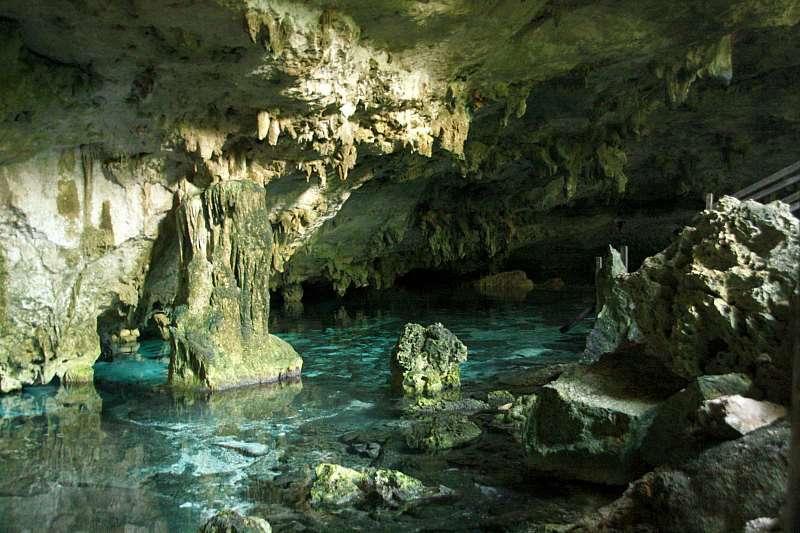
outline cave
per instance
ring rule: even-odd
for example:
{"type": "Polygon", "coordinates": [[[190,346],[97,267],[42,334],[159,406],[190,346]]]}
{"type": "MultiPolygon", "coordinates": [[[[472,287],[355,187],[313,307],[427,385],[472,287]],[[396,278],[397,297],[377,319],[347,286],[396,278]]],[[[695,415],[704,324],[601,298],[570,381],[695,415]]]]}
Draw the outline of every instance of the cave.
{"type": "Polygon", "coordinates": [[[186,0],[0,0],[0,531],[307,532],[347,531],[652,532],[798,531],[800,526],[800,8],[799,0],[186,0]]]}

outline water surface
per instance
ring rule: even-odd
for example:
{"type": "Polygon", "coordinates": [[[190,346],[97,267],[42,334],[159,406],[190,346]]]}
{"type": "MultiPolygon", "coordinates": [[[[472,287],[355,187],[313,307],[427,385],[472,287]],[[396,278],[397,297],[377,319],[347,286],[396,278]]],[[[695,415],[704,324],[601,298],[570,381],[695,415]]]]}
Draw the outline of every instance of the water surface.
{"type": "Polygon", "coordinates": [[[267,517],[276,531],[384,531],[504,529],[519,516],[557,522],[604,498],[583,487],[569,487],[533,480],[522,468],[521,448],[508,433],[488,431],[474,444],[452,452],[427,455],[410,452],[403,444],[402,429],[407,425],[387,387],[389,354],[405,322],[442,322],[469,347],[469,360],[461,367],[465,395],[494,387],[498,379],[538,366],[575,359],[583,347],[586,323],[563,336],[557,328],[577,315],[590,297],[581,292],[535,294],[525,302],[511,303],[439,295],[404,293],[346,303],[322,302],[295,318],[275,310],[272,331],[293,344],[305,360],[302,381],[279,386],[248,388],[210,395],[173,395],[164,389],[168,359],[160,342],[145,342],[134,357],[96,365],[96,387],[33,387],[0,399],[0,531],[194,531],[217,510],[232,509],[267,517]],[[444,484],[458,491],[456,498],[403,512],[378,507],[327,512],[309,509],[303,498],[313,467],[320,462],[335,462],[353,467],[372,464],[403,470],[430,485],[444,484]],[[381,443],[384,450],[378,460],[356,454],[345,442],[354,438],[381,443]]]}

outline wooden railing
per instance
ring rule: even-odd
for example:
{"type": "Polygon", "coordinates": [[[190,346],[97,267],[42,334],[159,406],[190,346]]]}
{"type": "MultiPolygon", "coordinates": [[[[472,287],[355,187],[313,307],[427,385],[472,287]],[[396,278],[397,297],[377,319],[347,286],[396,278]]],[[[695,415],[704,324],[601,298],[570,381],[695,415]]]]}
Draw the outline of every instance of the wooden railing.
{"type": "Polygon", "coordinates": [[[800,161],[799,161],[749,186],[734,194],[733,196],[741,200],[755,200],[763,202],[774,196],[779,200],[790,205],[790,210],[794,213],[800,212],[800,161]]]}

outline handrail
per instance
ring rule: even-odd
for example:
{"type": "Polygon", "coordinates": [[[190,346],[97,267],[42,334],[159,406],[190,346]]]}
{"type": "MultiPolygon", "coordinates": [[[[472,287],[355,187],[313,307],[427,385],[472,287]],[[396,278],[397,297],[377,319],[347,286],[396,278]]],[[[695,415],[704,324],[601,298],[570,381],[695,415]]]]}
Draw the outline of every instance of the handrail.
{"type": "MultiPolygon", "coordinates": [[[[800,160],[759,181],[747,187],[732,195],[736,198],[742,200],[755,200],[760,201],[772,194],[788,189],[794,185],[800,183],[800,173],[796,173],[800,168],[800,160]]],[[[792,213],[800,211],[800,190],[795,190],[779,200],[790,205],[789,206],[792,213]]]]}
{"type": "Polygon", "coordinates": [[[800,170],[800,161],[798,161],[793,164],[788,166],[781,170],[735,193],[733,196],[738,199],[747,199],[748,196],[755,192],[760,190],[776,181],[789,175],[797,170],[800,170]]]}

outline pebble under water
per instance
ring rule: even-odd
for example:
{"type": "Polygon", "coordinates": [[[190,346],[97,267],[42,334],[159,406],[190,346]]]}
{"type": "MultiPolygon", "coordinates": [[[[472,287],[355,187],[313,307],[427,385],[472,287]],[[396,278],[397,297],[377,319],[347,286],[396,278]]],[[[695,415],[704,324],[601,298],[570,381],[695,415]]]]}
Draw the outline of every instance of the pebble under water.
{"type": "Polygon", "coordinates": [[[29,388],[0,398],[0,531],[195,531],[213,513],[227,508],[268,518],[275,531],[512,531],[526,523],[563,523],[612,498],[592,487],[539,480],[524,469],[522,448],[510,432],[492,426],[493,413],[475,415],[484,430],[482,437],[463,448],[428,455],[406,449],[401,430],[408,424],[388,390],[389,356],[405,322],[442,322],[469,347],[469,360],[462,367],[463,394],[477,396],[500,387],[520,394],[523,373],[535,368],[576,359],[582,351],[589,321],[562,335],[557,329],[580,312],[592,296],[581,292],[536,293],[519,303],[405,293],[385,298],[308,306],[305,314],[294,319],[275,310],[272,331],[293,344],[304,359],[302,382],[266,387],[252,387],[212,394],[179,395],[165,390],[168,358],[161,341],[144,342],[137,356],[96,365],[95,387],[60,388],[56,385],[29,388]],[[442,484],[456,491],[455,497],[402,510],[375,506],[326,511],[310,508],[305,498],[315,464],[328,461],[351,467],[372,465],[401,470],[432,486],[442,484]],[[355,439],[381,444],[379,458],[358,455],[347,443],[355,439]]]}

